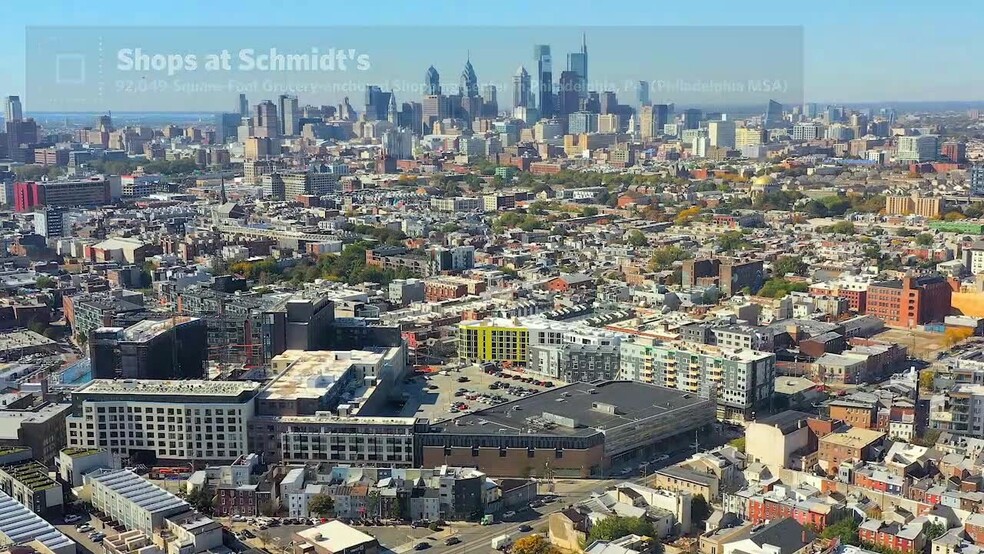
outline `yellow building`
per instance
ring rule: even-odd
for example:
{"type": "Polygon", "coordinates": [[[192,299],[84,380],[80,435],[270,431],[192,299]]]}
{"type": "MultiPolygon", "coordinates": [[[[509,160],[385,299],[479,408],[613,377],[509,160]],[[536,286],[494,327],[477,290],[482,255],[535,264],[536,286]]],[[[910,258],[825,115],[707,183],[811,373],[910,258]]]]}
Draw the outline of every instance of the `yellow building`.
{"type": "Polygon", "coordinates": [[[738,150],[745,146],[757,146],[763,144],[763,133],[761,129],[755,128],[744,127],[736,129],[735,135],[735,146],[738,150]]]}
{"type": "Polygon", "coordinates": [[[459,323],[458,334],[458,356],[462,361],[479,362],[494,362],[505,361],[523,363],[527,362],[527,352],[529,341],[529,330],[517,320],[501,318],[490,318],[492,319],[465,321],[459,323]]]}
{"type": "Polygon", "coordinates": [[[915,193],[910,196],[890,196],[886,197],[886,215],[917,215],[929,218],[940,218],[943,206],[942,197],[936,196],[923,197],[915,193]]]}

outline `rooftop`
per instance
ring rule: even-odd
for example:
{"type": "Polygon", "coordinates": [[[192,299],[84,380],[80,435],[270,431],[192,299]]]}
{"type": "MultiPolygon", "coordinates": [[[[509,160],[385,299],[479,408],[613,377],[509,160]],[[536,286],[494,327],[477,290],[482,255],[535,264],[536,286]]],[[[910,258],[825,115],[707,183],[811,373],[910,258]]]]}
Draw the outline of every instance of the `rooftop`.
{"type": "Polygon", "coordinates": [[[689,408],[698,403],[711,401],[683,391],[638,382],[624,381],[609,381],[600,383],[576,383],[547,390],[543,392],[471,413],[433,426],[439,432],[470,434],[478,432],[487,433],[495,429],[511,434],[525,433],[534,428],[545,434],[572,436],[590,436],[600,431],[610,431],[626,425],[637,425],[642,421],[657,417],[674,417],[674,412],[689,408]]]}
{"type": "Polygon", "coordinates": [[[22,463],[8,465],[0,468],[0,472],[5,473],[15,480],[19,482],[32,491],[37,491],[46,490],[59,485],[52,479],[49,476],[47,467],[36,461],[30,460],[22,463]]]}
{"type": "Polygon", "coordinates": [[[155,485],[130,470],[111,470],[105,469],[86,474],[85,479],[87,484],[94,482],[139,507],[151,513],[171,512],[176,514],[181,508],[190,509],[190,505],[173,494],[155,485]]]}
{"type": "Polygon", "coordinates": [[[153,396],[160,395],[203,396],[237,396],[244,393],[255,391],[259,388],[259,383],[244,381],[221,381],[187,380],[180,381],[168,380],[112,379],[96,379],[81,388],[76,392],[92,395],[113,395],[117,394],[153,396]]]}
{"type": "Polygon", "coordinates": [[[861,448],[881,439],[885,434],[879,431],[859,428],[852,428],[845,431],[831,433],[821,438],[821,442],[827,442],[835,445],[853,448],[861,448]]]}
{"type": "Polygon", "coordinates": [[[36,540],[49,549],[55,551],[72,546],[73,542],[52,525],[6,494],[0,491],[0,534],[13,543],[22,544],[36,540]]]}
{"type": "Polygon", "coordinates": [[[315,527],[296,532],[295,535],[303,541],[332,552],[341,552],[368,543],[373,543],[377,540],[373,537],[339,521],[335,520],[315,527]]]}
{"type": "Polygon", "coordinates": [[[340,381],[348,370],[356,365],[377,366],[394,354],[395,349],[381,348],[368,348],[364,350],[340,351],[311,351],[289,350],[275,357],[272,361],[273,367],[281,367],[286,364],[286,368],[269,383],[259,395],[259,399],[292,399],[303,397],[321,396],[333,387],[336,382],[340,381]]]}
{"type": "Polygon", "coordinates": [[[141,321],[125,329],[123,333],[125,340],[135,342],[145,342],[165,333],[170,330],[181,325],[194,321],[199,321],[195,318],[186,316],[177,316],[163,320],[147,320],[141,321]]]}

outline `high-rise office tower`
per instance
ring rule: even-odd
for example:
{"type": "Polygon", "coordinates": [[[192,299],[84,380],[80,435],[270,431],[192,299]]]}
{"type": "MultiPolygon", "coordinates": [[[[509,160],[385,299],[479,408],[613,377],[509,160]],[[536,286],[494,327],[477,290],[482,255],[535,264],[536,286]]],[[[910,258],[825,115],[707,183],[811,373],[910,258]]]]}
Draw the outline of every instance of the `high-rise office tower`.
{"type": "Polygon", "coordinates": [[[240,93],[238,97],[238,112],[241,118],[249,116],[249,106],[247,97],[245,93],[240,93]]]}
{"type": "Polygon", "coordinates": [[[579,98],[585,98],[587,93],[588,65],[588,56],[586,44],[586,35],[582,34],[582,44],[580,52],[569,53],[567,60],[567,70],[576,74],[578,78],[577,87],[577,93],[579,98]]]}
{"type": "Polygon", "coordinates": [[[534,58],[536,65],[536,101],[541,117],[549,117],[554,114],[552,64],[552,60],[549,45],[534,45],[534,58]]]}
{"type": "Polygon", "coordinates": [[[10,122],[21,121],[23,118],[23,112],[21,102],[19,96],[6,96],[5,101],[4,118],[5,122],[10,122]]]}
{"type": "Polygon", "coordinates": [[[497,87],[491,84],[487,84],[482,87],[481,94],[483,101],[482,113],[483,117],[496,117],[498,114],[497,87]]]}
{"type": "Polygon", "coordinates": [[[371,85],[367,85],[365,95],[365,119],[368,121],[378,121],[387,119],[390,102],[391,92],[383,92],[379,86],[371,85]]]}
{"type": "Polygon", "coordinates": [[[702,114],[701,110],[693,108],[685,110],[682,116],[683,129],[696,129],[700,128],[700,122],[702,118],[702,114]]]}
{"type": "Polygon", "coordinates": [[[254,136],[261,138],[275,138],[280,136],[280,124],[276,106],[273,102],[266,100],[256,105],[255,109],[253,125],[254,129],[254,136]]]}
{"type": "Polygon", "coordinates": [[[288,136],[294,136],[299,134],[300,130],[298,127],[298,100],[296,96],[282,95],[279,98],[280,130],[281,135],[288,136]]]}
{"type": "Polygon", "coordinates": [[[769,100],[764,119],[764,128],[769,129],[782,127],[784,126],[783,113],[783,105],[773,100],[769,100]]]}
{"type": "Polygon", "coordinates": [[[640,110],[640,135],[642,139],[654,138],[660,135],[663,131],[664,126],[668,121],[668,106],[663,103],[658,105],[644,105],[640,110]]]}
{"type": "Polygon", "coordinates": [[[237,138],[238,128],[242,121],[242,119],[238,113],[221,113],[215,115],[215,142],[221,144],[225,142],[230,138],[237,138]]]}
{"type": "Polygon", "coordinates": [[[530,107],[531,93],[531,79],[529,74],[522,65],[517,70],[513,77],[513,107],[530,107]]]}
{"type": "Polygon", "coordinates": [[[601,103],[599,93],[595,91],[590,91],[584,101],[583,111],[589,111],[595,113],[601,113],[601,103]]]}
{"type": "Polygon", "coordinates": [[[581,78],[576,72],[568,70],[561,73],[559,83],[557,98],[557,114],[563,118],[578,111],[580,103],[579,92],[581,82],[581,78]]]}
{"type": "Polygon", "coordinates": [[[437,70],[432,66],[430,66],[425,73],[425,80],[424,95],[437,95],[441,94],[440,76],[437,70]]]}
{"type": "Polygon", "coordinates": [[[710,121],[708,124],[708,135],[710,146],[729,148],[735,148],[736,130],[736,126],[734,121],[710,121]]]}
{"type": "Polygon", "coordinates": [[[476,73],[471,63],[470,64],[470,57],[466,62],[460,77],[459,94],[463,97],[470,97],[468,98],[479,96],[479,93],[476,73]]]}
{"type": "Polygon", "coordinates": [[[648,81],[639,81],[637,85],[637,99],[640,107],[649,105],[651,104],[650,93],[650,86],[648,81]]]}
{"type": "Polygon", "coordinates": [[[600,96],[600,113],[605,114],[616,113],[618,104],[616,93],[612,91],[603,91],[600,96]]]}

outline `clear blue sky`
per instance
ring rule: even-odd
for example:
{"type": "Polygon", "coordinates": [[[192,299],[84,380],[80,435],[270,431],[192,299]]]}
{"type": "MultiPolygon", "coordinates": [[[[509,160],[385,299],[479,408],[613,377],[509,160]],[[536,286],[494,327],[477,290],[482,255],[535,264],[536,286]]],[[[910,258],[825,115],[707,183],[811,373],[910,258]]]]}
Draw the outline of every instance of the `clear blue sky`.
{"type": "MultiPolygon", "coordinates": [[[[245,0],[231,1],[164,0],[147,2],[112,0],[81,2],[77,0],[48,0],[41,2],[10,2],[0,20],[0,95],[25,93],[25,28],[29,26],[64,25],[93,26],[268,26],[272,27],[356,25],[407,26],[533,25],[582,27],[629,25],[691,26],[726,25],[802,25],[804,30],[804,73],[806,97],[809,101],[844,102],[925,100],[984,100],[984,60],[980,28],[984,28],[984,9],[974,1],[870,0],[831,0],[823,2],[762,0],[741,2],[733,0],[665,1],[650,0],[538,2],[531,0],[474,1],[426,0],[370,0],[365,2],[296,0],[282,2],[245,0]]],[[[414,42],[441,41],[439,30],[428,29],[413,37],[405,29],[396,34],[380,33],[379,41],[400,40],[412,49],[414,42]]],[[[769,55],[728,49],[721,55],[769,55]]],[[[446,76],[456,80],[456,72],[446,76]]]]}

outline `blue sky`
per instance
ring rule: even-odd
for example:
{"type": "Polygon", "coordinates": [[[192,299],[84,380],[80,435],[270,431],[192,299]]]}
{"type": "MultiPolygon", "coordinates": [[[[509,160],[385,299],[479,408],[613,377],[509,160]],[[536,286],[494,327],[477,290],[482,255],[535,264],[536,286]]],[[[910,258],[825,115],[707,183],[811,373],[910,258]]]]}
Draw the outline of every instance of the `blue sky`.
{"type": "MultiPolygon", "coordinates": [[[[570,26],[574,34],[592,26],[647,25],[672,26],[739,26],[802,25],[804,34],[803,57],[805,96],[808,101],[847,102],[924,100],[984,100],[984,57],[980,45],[984,11],[972,2],[938,1],[931,4],[915,0],[833,0],[820,3],[765,0],[750,2],[710,0],[684,2],[636,1],[607,2],[579,0],[552,3],[517,0],[475,2],[374,0],[367,2],[293,1],[226,1],[162,0],[158,2],[48,0],[44,2],[16,2],[6,6],[0,22],[0,95],[25,93],[25,30],[27,26],[62,25],[95,26],[268,26],[274,34],[277,27],[355,25],[402,26],[398,34],[381,27],[378,41],[398,41],[412,51],[414,42],[441,41],[439,28],[413,35],[406,25],[455,26],[483,25],[570,26]]],[[[769,55],[723,47],[721,56],[769,55]]],[[[446,81],[456,81],[458,68],[440,68],[446,81]]],[[[431,61],[420,59],[422,69],[431,61]]]]}

